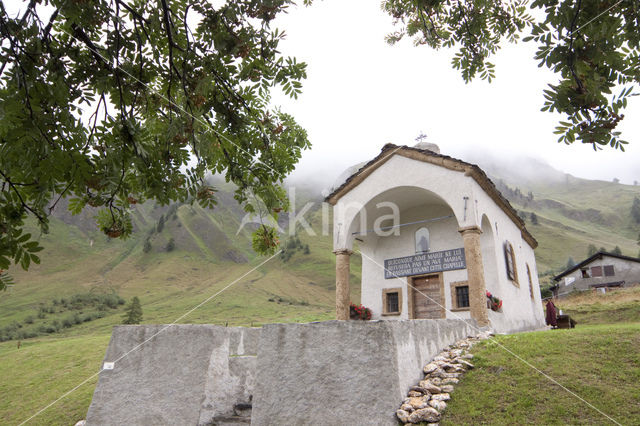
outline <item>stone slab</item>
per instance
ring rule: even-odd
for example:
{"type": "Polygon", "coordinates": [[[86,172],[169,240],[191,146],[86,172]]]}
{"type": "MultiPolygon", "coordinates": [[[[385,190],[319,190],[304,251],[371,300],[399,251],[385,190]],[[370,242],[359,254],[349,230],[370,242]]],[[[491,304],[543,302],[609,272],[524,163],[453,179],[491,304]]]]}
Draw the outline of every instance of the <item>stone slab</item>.
{"type": "Polygon", "coordinates": [[[277,425],[284,424],[307,425],[342,425],[347,424],[398,425],[394,414],[410,387],[422,378],[422,367],[443,348],[458,340],[475,334],[474,321],[438,320],[371,321],[334,321],[304,324],[272,324],[263,326],[260,338],[252,416],[252,425],[277,425]]]}
{"type": "Polygon", "coordinates": [[[229,328],[212,325],[142,325],[138,326],[115,326],[103,362],[115,362],[113,370],[102,370],[87,416],[87,425],[197,425],[212,424],[217,418],[231,421],[237,417],[236,404],[250,404],[253,391],[257,349],[260,329],[242,328],[229,328]],[[118,360],[123,354],[130,352],[127,356],[118,360]]]}

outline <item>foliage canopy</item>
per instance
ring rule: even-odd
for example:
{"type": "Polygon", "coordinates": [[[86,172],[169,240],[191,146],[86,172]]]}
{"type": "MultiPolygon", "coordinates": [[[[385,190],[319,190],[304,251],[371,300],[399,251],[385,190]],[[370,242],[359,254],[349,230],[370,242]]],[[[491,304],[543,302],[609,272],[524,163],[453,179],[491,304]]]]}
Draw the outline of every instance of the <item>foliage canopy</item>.
{"type": "Polygon", "coordinates": [[[535,57],[540,67],[546,66],[559,76],[559,81],[544,91],[543,111],[558,112],[567,117],[555,128],[560,141],[569,144],[575,141],[593,145],[594,150],[606,145],[623,150],[625,142],[616,128],[624,116],[621,112],[640,81],[640,7],[636,0],[383,0],[383,9],[393,17],[397,30],[387,36],[387,41],[392,44],[407,36],[412,37],[416,45],[426,45],[432,48],[458,47],[452,62],[453,68],[460,70],[466,83],[477,77],[491,81],[495,76],[495,66],[489,60],[505,42],[516,43],[524,33],[524,41],[537,43],[538,47],[535,57]]]}
{"type": "MultiPolygon", "coordinates": [[[[278,88],[291,97],[297,97],[306,74],[306,65],[279,53],[278,46],[285,33],[270,26],[273,20],[293,2],[287,0],[214,2],[189,0],[97,0],[93,1],[31,0],[22,2],[20,13],[8,12],[4,2],[0,2],[0,33],[2,37],[0,71],[0,270],[7,270],[12,260],[27,269],[41,247],[30,234],[22,233],[27,213],[36,217],[42,231],[47,233],[49,215],[61,197],[70,197],[70,209],[77,214],[87,205],[100,208],[97,218],[99,228],[108,236],[125,238],[133,231],[129,211],[134,204],[153,199],[164,205],[177,200],[214,206],[217,192],[204,179],[208,173],[221,173],[238,187],[235,197],[243,205],[250,196],[259,197],[271,211],[287,207],[286,196],[279,186],[309,145],[306,132],[286,113],[270,105],[270,90],[278,88]]],[[[0,289],[6,281],[0,274],[0,289]]]]}

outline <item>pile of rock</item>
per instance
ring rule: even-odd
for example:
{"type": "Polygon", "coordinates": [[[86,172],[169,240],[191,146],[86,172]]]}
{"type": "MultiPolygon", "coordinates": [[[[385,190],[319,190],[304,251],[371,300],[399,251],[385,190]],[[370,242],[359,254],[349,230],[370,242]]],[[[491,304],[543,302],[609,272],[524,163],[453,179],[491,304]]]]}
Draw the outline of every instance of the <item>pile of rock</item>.
{"type": "Polygon", "coordinates": [[[431,360],[424,368],[425,378],[419,382],[417,386],[412,386],[409,391],[400,408],[396,412],[398,419],[405,424],[414,424],[422,422],[433,423],[438,422],[447,406],[447,402],[454,389],[454,385],[458,383],[460,378],[466,370],[474,368],[473,364],[469,362],[474,356],[467,352],[475,343],[491,336],[490,332],[484,332],[476,336],[461,340],[446,348],[431,360]]]}

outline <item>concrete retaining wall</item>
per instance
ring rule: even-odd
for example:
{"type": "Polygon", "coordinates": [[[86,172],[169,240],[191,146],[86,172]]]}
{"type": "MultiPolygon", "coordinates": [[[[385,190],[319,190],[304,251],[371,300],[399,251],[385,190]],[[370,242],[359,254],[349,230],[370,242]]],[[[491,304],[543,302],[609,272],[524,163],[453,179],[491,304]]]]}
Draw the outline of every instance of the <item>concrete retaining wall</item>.
{"type": "MultiPolygon", "coordinates": [[[[353,424],[398,425],[394,414],[409,388],[422,378],[422,367],[442,349],[457,340],[477,333],[473,321],[444,320],[362,321],[334,321],[304,324],[270,324],[261,329],[229,328],[210,325],[173,325],[116,363],[113,370],[102,370],[87,417],[87,425],[225,425],[245,423],[260,425],[296,424],[333,425],[353,424]]],[[[104,361],[111,362],[150,338],[165,326],[119,326],[114,328],[104,361]]]]}
{"type": "Polygon", "coordinates": [[[422,367],[442,349],[457,340],[477,333],[473,327],[460,320],[403,320],[405,321],[345,322],[335,321],[305,324],[274,324],[264,326],[260,338],[256,389],[253,400],[252,425],[306,424],[339,425],[349,424],[398,425],[394,414],[411,385],[415,385],[422,377],[422,367]]]}
{"type": "MultiPolygon", "coordinates": [[[[183,425],[224,424],[243,419],[235,419],[243,404],[249,404],[255,383],[254,378],[258,340],[260,329],[228,328],[211,325],[173,325],[150,340],[115,364],[113,370],[102,370],[87,416],[87,425],[183,425]]],[[[114,329],[104,360],[110,363],[149,338],[166,326],[159,325],[118,326],[114,329]]]]}

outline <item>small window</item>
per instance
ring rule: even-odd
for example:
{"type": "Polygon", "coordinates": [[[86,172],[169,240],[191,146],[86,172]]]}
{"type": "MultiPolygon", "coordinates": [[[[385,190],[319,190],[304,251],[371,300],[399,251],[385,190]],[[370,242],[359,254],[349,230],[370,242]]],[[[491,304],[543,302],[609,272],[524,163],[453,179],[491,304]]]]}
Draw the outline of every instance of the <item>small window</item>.
{"type": "Polygon", "coordinates": [[[395,292],[391,293],[387,293],[387,312],[399,312],[399,299],[398,292],[395,292]]]}
{"type": "Polygon", "coordinates": [[[428,228],[424,227],[417,230],[415,234],[415,249],[416,253],[424,253],[430,251],[430,244],[429,233],[428,228]]]}
{"type": "Polygon", "coordinates": [[[453,282],[450,284],[451,292],[451,302],[452,310],[455,311],[470,310],[469,290],[468,281],[460,281],[458,282],[453,282]]]}
{"type": "Polygon", "coordinates": [[[593,266],[595,267],[591,267],[592,278],[593,277],[602,277],[603,275],[602,266],[593,266]]]}
{"type": "Polygon", "coordinates": [[[581,270],[582,278],[591,278],[591,273],[589,269],[590,268],[582,268],[581,270]]]}
{"type": "Polygon", "coordinates": [[[401,313],[402,301],[402,292],[401,288],[394,288],[392,289],[383,289],[383,301],[382,299],[383,307],[383,315],[398,315],[401,313]]]}
{"type": "Polygon", "coordinates": [[[614,276],[615,275],[614,266],[612,265],[607,265],[605,266],[604,267],[604,275],[608,277],[610,276],[614,276]]]}
{"type": "Polygon", "coordinates": [[[508,279],[512,281],[514,285],[518,286],[518,279],[516,265],[515,256],[513,248],[511,244],[507,241],[504,245],[504,249],[506,265],[506,270],[508,279]]]}
{"type": "Polygon", "coordinates": [[[467,286],[458,286],[460,287],[456,287],[456,296],[457,306],[460,308],[465,307],[469,307],[469,287],[467,286]]]}
{"type": "Polygon", "coordinates": [[[526,264],[527,273],[529,285],[530,295],[531,299],[534,299],[534,294],[532,278],[531,272],[530,268],[528,264],[526,264]]]}

